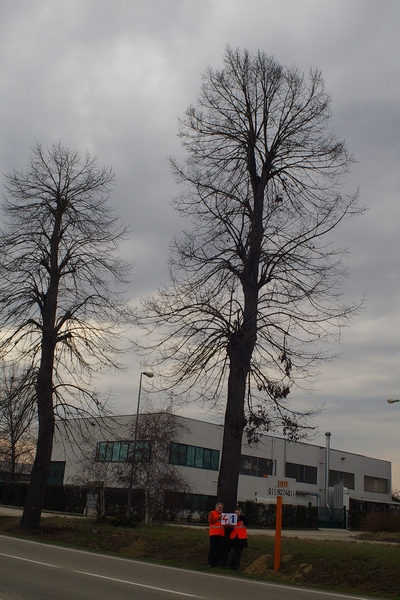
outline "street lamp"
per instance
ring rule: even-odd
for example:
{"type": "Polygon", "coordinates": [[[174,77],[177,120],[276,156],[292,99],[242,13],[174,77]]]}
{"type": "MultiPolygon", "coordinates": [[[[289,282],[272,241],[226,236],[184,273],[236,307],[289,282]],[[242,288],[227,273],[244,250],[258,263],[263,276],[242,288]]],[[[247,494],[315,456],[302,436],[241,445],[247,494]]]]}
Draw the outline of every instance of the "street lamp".
{"type": "Polygon", "coordinates": [[[387,399],[387,402],[390,404],[392,404],[400,401],[400,399],[395,399],[389,398],[391,399],[387,399]]]}
{"type": "Polygon", "coordinates": [[[326,452],[325,475],[325,502],[326,508],[330,509],[329,508],[329,479],[330,457],[330,439],[332,434],[329,431],[325,433],[326,439],[326,452]]]}
{"type": "Polygon", "coordinates": [[[149,378],[154,377],[154,373],[149,371],[145,371],[140,373],[140,377],[139,384],[137,406],[135,426],[133,448],[131,463],[130,479],[129,484],[128,497],[127,516],[130,517],[132,510],[132,489],[133,485],[134,471],[136,460],[136,449],[137,441],[138,427],[140,404],[142,381],[142,377],[143,375],[149,378]]]}

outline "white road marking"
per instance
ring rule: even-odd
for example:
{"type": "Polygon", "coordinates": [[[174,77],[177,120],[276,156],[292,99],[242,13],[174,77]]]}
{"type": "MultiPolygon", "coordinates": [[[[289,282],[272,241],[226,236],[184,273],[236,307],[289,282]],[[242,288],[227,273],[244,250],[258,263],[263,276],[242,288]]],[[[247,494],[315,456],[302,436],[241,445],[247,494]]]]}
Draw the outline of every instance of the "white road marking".
{"type": "Polygon", "coordinates": [[[179,592],[174,590],[162,588],[157,587],[138,583],[126,580],[119,579],[87,572],[79,571],[74,572],[84,574],[86,575],[99,578],[117,582],[139,587],[145,588],[177,595],[186,597],[204,599],[204,597],[199,596],[187,593],[179,592]]]}
{"type": "Polygon", "coordinates": [[[34,560],[21,557],[13,555],[6,554],[4,553],[0,553],[0,556],[2,556],[19,560],[32,563],[50,567],[57,568],[62,568],[62,567],[52,564],[34,560]]]}

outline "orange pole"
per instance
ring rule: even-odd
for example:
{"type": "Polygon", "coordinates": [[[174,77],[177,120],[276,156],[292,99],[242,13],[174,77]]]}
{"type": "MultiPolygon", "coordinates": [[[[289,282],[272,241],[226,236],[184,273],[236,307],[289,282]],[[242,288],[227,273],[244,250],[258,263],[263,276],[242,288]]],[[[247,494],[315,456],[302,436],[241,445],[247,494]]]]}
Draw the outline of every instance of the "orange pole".
{"type": "Polygon", "coordinates": [[[282,508],[283,500],[282,496],[277,496],[276,509],[276,527],[275,538],[274,561],[274,571],[278,571],[280,567],[281,547],[281,542],[282,520],[282,508]]]}

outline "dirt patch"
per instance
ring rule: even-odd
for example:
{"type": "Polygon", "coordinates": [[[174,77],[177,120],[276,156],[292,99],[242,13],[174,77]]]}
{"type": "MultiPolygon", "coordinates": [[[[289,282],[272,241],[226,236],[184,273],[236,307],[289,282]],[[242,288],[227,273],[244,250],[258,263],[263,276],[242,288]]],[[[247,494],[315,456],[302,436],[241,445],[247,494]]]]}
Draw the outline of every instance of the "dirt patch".
{"type": "Polygon", "coordinates": [[[312,564],[307,564],[305,563],[300,565],[293,575],[288,578],[298,581],[305,579],[307,575],[310,575],[313,569],[313,568],[312,564]]]}
{"type": "Polygon", "coordinates": [[[261,576],[265,575],[270,572],[273,568],[273,559],[272,555],[268,554],[261,556],[257,559],[250,565],[246,568],[244,572],[249,575],[257,576],[261,576]]]}
{"type": "Polygon", "coordinates": [[[126,554],[130,556],[128,557],[135,558],[140,558],[145,555],[146,545],[146,541],[142,539],[136,539],[126,546],[121,548],[121,554],[126,554]]]}

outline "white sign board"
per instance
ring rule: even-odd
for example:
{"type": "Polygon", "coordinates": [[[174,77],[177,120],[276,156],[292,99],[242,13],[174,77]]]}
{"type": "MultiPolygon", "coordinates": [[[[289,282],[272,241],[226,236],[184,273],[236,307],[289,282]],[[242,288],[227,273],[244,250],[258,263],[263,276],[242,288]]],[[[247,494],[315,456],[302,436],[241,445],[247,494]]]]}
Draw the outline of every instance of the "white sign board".
{"type": "Polygon", "coordinates": [[[235,513],[222,513],[221,516],[221,525],[237,525],[237,514],[235,513]]]}
{"type": "Polygon", "coordinates": [[[268,498],[275,498],[281,496],[285,498],[292,498],[296,496],[296,480],[292,478],[281,478],[274,476],[268,476],[266,479],[266,483],[267,487],[266,496],[268,498]]]}

